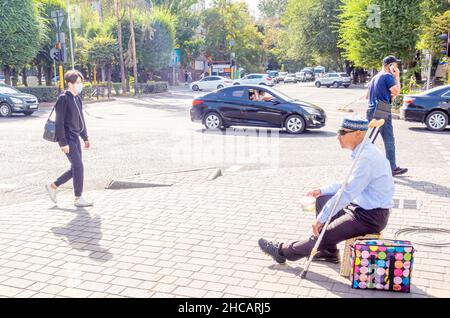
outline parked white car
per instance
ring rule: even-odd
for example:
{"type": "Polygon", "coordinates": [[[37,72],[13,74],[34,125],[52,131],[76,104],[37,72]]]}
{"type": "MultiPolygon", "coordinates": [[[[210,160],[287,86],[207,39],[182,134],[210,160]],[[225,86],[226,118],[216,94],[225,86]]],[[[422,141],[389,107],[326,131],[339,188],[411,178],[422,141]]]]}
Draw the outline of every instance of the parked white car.
{"type": "Polygon", "coordinates": [[[240,79],[234,81],[232,85],[250,84],[255,85],[259,85],[274,86],[274,79],[266,74],[249,74],[240,79]]]}
{"type": "Polygon", "coordinates": [[[297,83],[297,81],[296,74],[291,73],[287,75],[286,76],[284,79],[284,83],[297,83]]]}
{"type": "Polygon", "coordinates": [[[315,86],[319,88],[319,87],[324,86],[328,87],[332,86],[336,88],[343,86],[347,89],[351,84],[351,79],[349,75],[345,73],[326,73],[322,78],[318,78],[315,82],[315,86]]]}
{"type": "Polygon", "coordinates": [[[194,91],[205,90],[214,90],[223,88],[229,86],[233,83],[232,80],[221,76],[208,76],[198,81],[194,82],[190,84],[190,88],[194,91]]]}

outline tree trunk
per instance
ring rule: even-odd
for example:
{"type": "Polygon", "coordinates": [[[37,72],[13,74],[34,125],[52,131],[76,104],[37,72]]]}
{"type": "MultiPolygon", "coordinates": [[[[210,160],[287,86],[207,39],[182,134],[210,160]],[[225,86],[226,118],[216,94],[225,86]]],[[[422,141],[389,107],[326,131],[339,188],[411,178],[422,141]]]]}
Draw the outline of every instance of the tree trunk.
{"type": "Polygon", "coordinates": [[[7,65],[5,65],[3,70],[5,78],[5,82],[7,85],[11,85],[11,68],[7,65]]]}
{"type": "Polygon", "coordinates": [[[128,2],[129,18],[130,22],[130,26],[131,46],[132,44],[131,53],[131,57],[133,64],[133,70],[135,91],[134,93],[135,97],[137,95],[139,90],[138,77],[137,63],[136,50],[136,45],[134,27],[131,4],[130,0],[128,2]]]}
{"type": "Polygon", "coordinates": [[[101,67],[101,80],[102,82],[106,82],[106,66],[102,66],[104,67],[101,67]]]}
{"type": "Polygon", "coordinates": [[[108,97],[111,96],[111,92],[112,84],[111,80],[112,74],[112,66],[111,64],[107,64],[106,67],[107,73],[107,77],[108,93],[108,97]]]}
{"type": "Polygon", "coordinates": [[[28,86],[27,81],[26,67],[25,66],[22,70],[22,84],[26,87],[28,86]]]}
{"type": "Polygon", "coordinates": [[[41,63],[39,63],[37,64],[37,68],[38,84],[40,86],[42,86],[42,67],[41,63]]]}
{"type": "Polygon", "coordinates": [[[126,93],[127,91],[127,87],[125,69],[124,59],[123,52],[123,45],[121,15],[120,13],[121,9],[120,4],[121,6],[121,0],[116,0],[116,6],[117,28],[118,33],[119,55],[120,71],[121,77],[121,83],[122,93],[126,93]]]}
{"type": "Polygon", "coordinates": [[[48,65],[44,67],[45,75],[46,86],[52,86],[52,65],[48,65]]]}

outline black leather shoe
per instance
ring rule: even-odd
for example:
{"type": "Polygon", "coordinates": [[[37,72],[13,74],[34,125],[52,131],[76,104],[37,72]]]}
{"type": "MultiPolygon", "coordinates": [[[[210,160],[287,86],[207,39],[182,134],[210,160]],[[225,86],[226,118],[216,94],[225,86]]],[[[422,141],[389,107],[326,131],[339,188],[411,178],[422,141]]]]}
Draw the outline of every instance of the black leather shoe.
{"type": "Polygon", "coordinates": [[[284,264],[286,261],[286,257],[280,254],[280,243],[275,242],[275,243],[266,240],[262,238],[258,241],[259,246],[264,253],[270,255],[274,260],[280,264],[284,264]]]}
{"type": "Polygon", "coordinates": [[[396,168],[392,171],[392,175],[395,176],[402,175],[408,172],[408,169],[406,168],[402,168],[398,167],[396,168]]]}
{"type": "Polygon", "coordinates": [[[340,261],[339,250],[334,251],[336,252],[332,252],[325,250],[321,250],[323,251],[318,251],[318,253],[313,257],[313,261],[321,261],[333,263],[339,263],[340,261]]]}

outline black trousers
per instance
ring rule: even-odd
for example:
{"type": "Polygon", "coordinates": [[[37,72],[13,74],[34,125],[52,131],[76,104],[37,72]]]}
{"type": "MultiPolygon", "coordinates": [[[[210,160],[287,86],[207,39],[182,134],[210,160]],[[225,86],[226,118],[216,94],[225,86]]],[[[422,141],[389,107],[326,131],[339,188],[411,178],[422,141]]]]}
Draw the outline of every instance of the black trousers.
{"type": "Polygon", "coordinates": [[[83,191],[84,173],[84,166],[82,160],[82,153],[80,140],[78,136],[76,138],[73,136],[66,136],[68,143],[70,149],[68,154],[66,154],[71,164],[71,168],[63,174],[54,182],[57,187],[67,182],[71,179],[73,179],[73,183],[74,193],[76,197],[80,197],[83,191]]]}
{"type": "MultiPolygon", "coordinates": [[[[387,226],[390,211],[387,209],[381,209],[365,210],[358,206],[351,204],[337,213],[332,219],[328,226],[320,244],[318,250],[327,250],[332,252],[337,250],[337,244],[347,239],[368,234],[373,234],[381,232],[387,226]]],[[[291,242],[292,243],[283,243],[281,247],[281,251],[288,260],[295,261],[309,256],[317,240],[313,235],[308,240],[291,242]]],[[[316,201],[316,210],[318,215],[326,203],[330,200],[332,196],[321,196],[316,201]]]]}

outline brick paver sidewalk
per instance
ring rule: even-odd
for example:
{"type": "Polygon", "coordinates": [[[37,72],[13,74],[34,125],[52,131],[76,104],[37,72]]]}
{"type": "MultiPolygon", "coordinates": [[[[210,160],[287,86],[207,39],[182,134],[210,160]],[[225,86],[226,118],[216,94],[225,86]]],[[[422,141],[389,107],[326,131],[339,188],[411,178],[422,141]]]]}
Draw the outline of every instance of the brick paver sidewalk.
{"type": "MultiPolygon", "coordinates": [[[[300,211],[299,202],[306,190],[340,179],[346,173],[348,166],[293,168],[274,171],[243,171],[227,174],[212,181],[205,181],[211,170],[188,172],[165,178],[140,176],[135,180],[165,185],[137,189],[97,191],[86,194],[95,201],[95,207],[87,209],[73,209],[70,193],[62,194],[60,206],[55,208],[48,199],[0,208],[0,296],[9,297],[352,297],[450,297],[450,246],[434,247],[416,245],[415,266],[412,279],[412,294],[352,290],[347,279],[339,276],[339,266],[314,263],[306,280],[300,281],[296,275],[301,271],[304,261],[292,262],[285,266],[277,265],[258,250],[257,241],[260,237],[282,240],[291,240],[309,236],[313,215],[300,211]]],[[[448,213],[450,200],[450,177],[446,168],[434,168],[426,172],[410,169],[414,177],[397,178],[396,207],[383,237],[393,237],[397,230],[412,226],[450,228],[448,213]],[[432,181],[426,181],[430,175],[434,176],[432,181]]],[[[417,235],[423,240],[443,241],[446,236],[426,233],[417,235]]]]}

